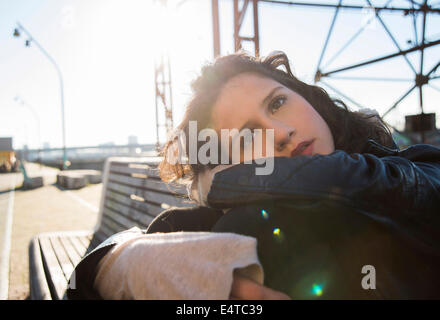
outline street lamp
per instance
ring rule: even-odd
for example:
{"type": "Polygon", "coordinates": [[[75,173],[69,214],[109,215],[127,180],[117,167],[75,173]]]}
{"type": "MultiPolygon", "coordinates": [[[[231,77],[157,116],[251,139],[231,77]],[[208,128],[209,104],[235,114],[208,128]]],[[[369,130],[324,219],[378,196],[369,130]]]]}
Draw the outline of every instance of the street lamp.
{"type": "Polygon", "coordinates": [[[34,108],[26,102],[19,96],[18,95],[14,97],[14,101],[18,103],[20,105],[29,109],[33,115],[35,119],[37,124],[38,136],[38,157],[40,160],[41,141],[40,120],[38,114],[36,113],[34,108]]]}
{"type": "Polygon", "coordinates": [[[63,150],[63,157],[62,170],[67,169],[67,163],[65,131],[65,126],[64,103],[64,92],[62,75],[60,70],[54,59],[47,52],[31,35],[21,24],[17,22],[17,26],[14,30],[13,37],[20,37],[21,35],[20,31],[22,31],[30,38],[25,41],[25,46],[29,47],[31,43],[34,43],[37,47],[49,60],[52,63],[56,70],[59,78],[60,86],[61,109],[62,121],[62,128],[63,150]]]}

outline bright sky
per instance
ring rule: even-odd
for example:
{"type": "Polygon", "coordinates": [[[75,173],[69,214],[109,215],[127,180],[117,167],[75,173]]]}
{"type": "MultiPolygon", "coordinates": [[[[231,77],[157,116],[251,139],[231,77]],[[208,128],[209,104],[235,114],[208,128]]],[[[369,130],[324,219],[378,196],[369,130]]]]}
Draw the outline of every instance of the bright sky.
{"type": "MultiPolygon", "coordinates": [[[[61,112],[58,77],[54,67],[35,45],[25,47],[25,34],[18,38],[11,36],[18,20],[56,61],[63,75],[64,85],[66,129],[66,143],[68,147],[96,145],[109,142],[126,144],[130,135],[137,135],[139,143],[156,143],[154,76],[154,58],[167,48],[170,52],[172,73],[174,124],[179,124],[190,95],[190,81],[197,76],[203,63],[213,60],[211,0],[187,0],[168,20],[155,11],[154,1],[142,0],[0,0],[0,136],[14,136],[14,148],[21,148],[24,143],[35,149],[47,141],[51,147],[62,147],[61,112]],[[25,102],[24,106],[13,100],[17,95],[25,102]]],[[[284,50],[289,57],[295,74],[302,80],[311,84],[334,10],[259,3],[261,56],[275,50],[284,50]]],[[[337,74],[341,77],[401,78],[409,81],[380,81],[324,80],[365,107],[377,109],[381,114],[412,86],[414,75],[405,60],[401,57],[371,66],[337,74]]],[[[379,22],[372,23],[342,54],[332,61],[332,56],[371,18],[371,11],[344,11],[340,13],[322,65],[326,71],[396,52],[396,48],[379,22]]],[[[383,13],[383,19],[403,50],[412,47],[406,40],[414,40],[412,19],[397,13],[383,13]]],[[[232,0],[220,0],[221,54],[233,53],[232,0]]],[[[414,91],[402,104],[384,119],[402,130],[405,115],[420,112],[418,91],[414,91]]],[[[440,80],[433,80],[432,87],[424,86],[424,112],[435,112],[440,98],[440,80]]],[[[429,41],[440,39],[440,14],[430,14],[428,18],[426,36],[429,41]]],[[[440,59],[440,46],[425,50],[424,70],[430,70],[440,59]]],[[[407,56],[417,71],[420,67],[419,53],[407,56]]],[[[332,96],[342,98],[354,111],[359,108],[323,85],[332,96]]],[[[252,20],[248,15],[242,34],[250,33],[252,20]]],[[[393,0],[391,6],[407,6],[408,1],[393,0]]],[[[365,5],[366,1],[346,0],[342,3],[365,5]]],[[[380,6],[388,1],[372,0],[373,5],[380,6]]],[[[320,3],[337,3],[337,0],[321,0],[320,3]]],[[[420,38],[422,18],[417,19],[420,38]]],[[[433,6],[440,7],[440,1],[429,1],[433,6]]],[[[172,7],[182,1],[170,0],[172,7]]],[[[439,117],[436,125],[440,127],[439,117]]]]}

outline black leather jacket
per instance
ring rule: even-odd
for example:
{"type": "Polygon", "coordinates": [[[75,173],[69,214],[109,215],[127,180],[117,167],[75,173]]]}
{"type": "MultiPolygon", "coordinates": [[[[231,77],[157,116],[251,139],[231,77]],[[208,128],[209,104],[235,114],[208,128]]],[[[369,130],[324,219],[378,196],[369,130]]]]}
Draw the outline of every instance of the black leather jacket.
{"type": "Polygon", "coordinates": [[[256,164],[238,165],[216,173],[208,197],[208,204],[214,208],[227,208],[241,206],[264,200],[287,200],[294,204],[304,200],[326,201],[337,202],[357,210],[370,218],[422,238],[427,243],[440,244],[440,152],[440,148],[424,144],[414,145],[403,150],[387,148],[370,139],[364,152],[351,154],[338,150],[327,156],[318,155],[293,158],[281,157],[275,158],[274,170],[271,175],[255,175],[256,164]]]}
{"type": "MultiPolygon", "coordinates": [[[[265,176],[255,176],[255,164],[237,165],[215,174],[208,197],[208,203],[213,209],[203,212],[203,217],[212,212],[212,221],[200,227],[200,215],[186,216],[184,224],[169,212],[155,219],[149,228],[150,232],[193,231],[235,232],[258,237],[258,253],[265,272],[265,284],[288,294],[295,298],[314,298],[307,288],[320,282],[329,298],[438,298],[440,258],[440,149],[430,145],[418,144],[403,150],[385,147],[370,139],[363,152],[351,154],[338,150],[327,156],[316,155],[292,158],[276,157],[273,174],[265,176]],[[361,270],[364,265],[373,265],[377,273],[377,289],[365,291],[361,286],[362,277],[361,270]],[[219,209],[232,208],[226,215],[219,214],[219,209]]],[[[115,234],[80,262],[82,273],[86,269],[88,282],[92,281],[94,267],[104,253],[119,240],[115,234]]]]}
{"type": "Polygon", "coordinates": [[[430,145],[418,144],[402,150],[385,147],[370,139],[364,152],[351,154],[338,150],[327,156],[317,155],[292,158],[276,157],[272,175],[262,176],[255,175],[256,164],[234,166],[216,174],[207,197],[208,204],[214,208],[233,208],[218,221],[211,231],[234,232],[257,237],[259,254],[266,275],[265,284],[288,294],[295,298],[314,298],[309,289],[316,283],[326,283],[327,298],[380,298],[439,298],[440,268],[440,149],[430,145]],[[373,290],[366,290],[360,285],[364,276],[361,272],[364,266],[373,266],[377,274],[377,287],[373,290]]]}

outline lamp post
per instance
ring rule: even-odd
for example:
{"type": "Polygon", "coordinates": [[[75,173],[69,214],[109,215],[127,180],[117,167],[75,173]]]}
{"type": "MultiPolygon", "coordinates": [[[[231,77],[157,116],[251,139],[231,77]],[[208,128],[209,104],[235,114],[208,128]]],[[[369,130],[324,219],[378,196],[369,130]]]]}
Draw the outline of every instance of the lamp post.
{"type": "Polygon", "coordinates": [[[52,63],[56,70],[59,78],[60,86],[61,109],[62,121],[62,129],[63,151],[63,155],[62,170],[65,170],[67,167],[67,161],[65,137],[65,126],[64,103],[64,95],[63,80],[62,75],[60,69],[55,61],[48,53],[31,35],[21,24],[17,22],[17,26],[14,30],[13,36],[20,37],[20,31],[22,31],[30,38],[26,40],[25,44],[28,48],[33,42],[37,47],[49,60],[52,63]]]}
{"type": "Polygon", "coordinates": [[[41,147],[41,139],[40,120],[38,114],[36,113],[34,108],[26,102],[19,96],[18,95],[14,97],[14,101],[18,103],[20,105],[29,109],[33,115],[36,121],[37,125],[38,137],[37,135],[38,141],[38,159],[40,159],[41,147]]]}

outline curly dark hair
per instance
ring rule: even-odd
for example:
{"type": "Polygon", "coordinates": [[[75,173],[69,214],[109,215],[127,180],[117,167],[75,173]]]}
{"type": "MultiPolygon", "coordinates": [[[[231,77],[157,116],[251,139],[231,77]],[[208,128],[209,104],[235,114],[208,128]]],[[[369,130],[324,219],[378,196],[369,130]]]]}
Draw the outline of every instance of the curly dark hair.
{"type": "MultiPolygon", "coordinates": [[[[372,139],[385,146],[393,147],[394,143],[390,130],[379,115],[363,113],[349,110],[345,103],[338,99],[332,99],[324,89],[318,86],[306,84],[295,77],[291,71],[289,60],[285,53],[277,51],[263,58],[257,58],[241,52],[219,57],[212,63],[202,67],[201,75],[193,81],[191,85],[193,93],[192,97],[187,106],[183,119],[175,130],[182,130],[186,135],[185,148],[188,155],[189,121],[197,121],[198,131],[207,127],[210,121],[211,110],[224,84],[233,77],[242,73],[249,72],[255,73],[275,80],[299,94],[309,102],[327,123],[333,136],[336,149],[343,150],[349,153],[361,153],[368,139],[372,139]],[[286,71],[278,69],[283,65],[286,71]]],[[[215,165],[189,164],[171,164],[167,158],[168,150],[177,142],[176,135],[167,141],[159,154],[164,157],[159,166],[160,176],[163,181],[167,182],[178,181],[191,181],[196,178],[199,172],[207,167],[215,167],[215,165]]]]}

